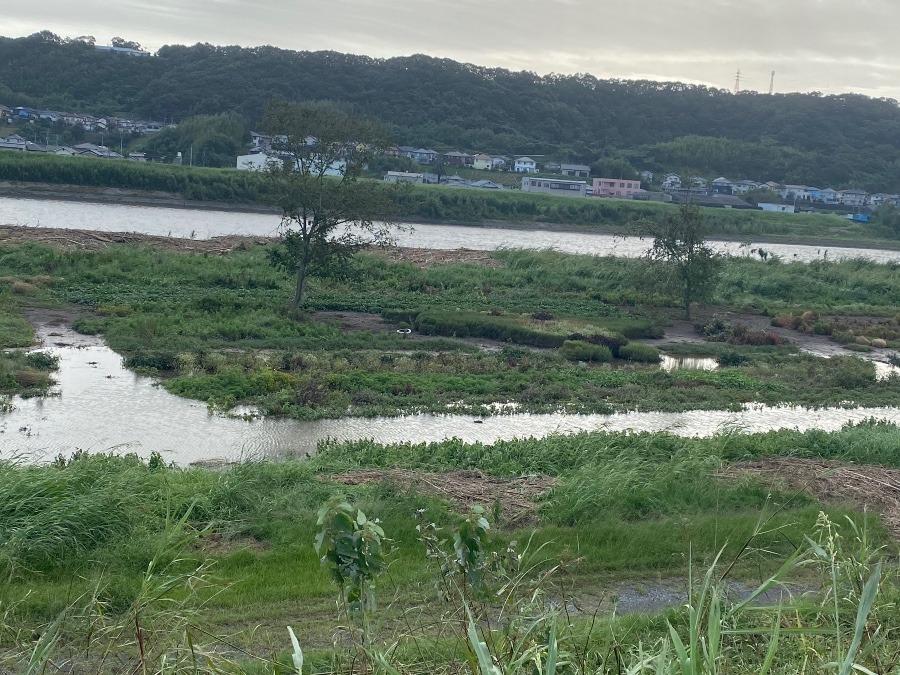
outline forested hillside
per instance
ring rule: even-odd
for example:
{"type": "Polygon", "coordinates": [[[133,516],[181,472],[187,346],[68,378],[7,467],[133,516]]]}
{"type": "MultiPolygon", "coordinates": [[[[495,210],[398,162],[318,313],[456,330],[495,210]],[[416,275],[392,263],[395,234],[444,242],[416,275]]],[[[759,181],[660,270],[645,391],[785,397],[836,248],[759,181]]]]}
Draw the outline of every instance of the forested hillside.
{"type": "Polygon", "coordinates": [[[900,191],[900,109],[895,101],[852,95],[783,94],[732,93],[702,86],[644,81],[601,80],[589,75],[544,75],[483,67],[423,56],[382,59],[328,52],[297,52],[269,47],[164,46],[150,59],[96,51],[82,42],[68,42],[46,32],[25,38],[0,38],[0,103],[179,121],[191,115],[235,112],[252,125],[258,121],[265,102],[274,98],[344,101],[353,111],[381,119],[401,144],[491,152],[532,154],[590,163],[602,158],[625,159],[638,169],[671,170],[762,180],[863,188],[872,191],[900,191]]]}

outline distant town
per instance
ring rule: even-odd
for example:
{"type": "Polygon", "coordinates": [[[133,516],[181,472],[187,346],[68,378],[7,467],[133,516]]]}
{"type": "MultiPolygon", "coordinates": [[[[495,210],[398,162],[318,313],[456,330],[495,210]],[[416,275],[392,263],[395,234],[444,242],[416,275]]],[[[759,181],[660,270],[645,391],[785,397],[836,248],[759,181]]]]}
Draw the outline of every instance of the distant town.
{"type": "MultiPolygon", "coordinates": [[[[381,151],[384,156],[407,160],[423,170],[388,170],[381,175],[387,181],[499,190],[511,189],[576,198],[602,197],[680,203],[688,201],[705,206],[736,209],[757,209],[789,213],[819,210],[844,211],[852,220],[867,221],[870,213],[884,204],[900,205],[900,195],[883,193],[870,194],[864,190],[823,188],[798,184],[784,184],[774,181],[759,182],[747,179],[709,178],[668,173],[657,176],[651,171],[641,171],[639,177],[592,176],[590,165],[549,161],[526,155],[497,155],[480,152],[471,153],[454,149],[445,151],[409,146],[390,146],[381,151]],[[495,173],[460,176],[459,169],[495,173]],[[515,180],[498,178],[504,174],[515,174],[515,180]]],[[[141,162],[152,161],[145,152],[125,152],[121,145],[124,134],[146,136],[177,125],[150,120],[135,120],[116,117],[0,105],[0,118],[12,125],[20,124],[22,131],[0,138],[0,149],[106,159],[124,159],[141,162]],[[39,120],[80,128],[95,133],[117,135],[120,141],[119,151],[102,143],[56,144],[48,131],[40,134],[24,125],[39,120]]],[[[274,156],[271,136],[251,131],[247,153],[236,158],[235,168],[245,170],[262,170],[274,156]]],[[[342,166],[336,165],[329,170],[336,175],[341,174],[342,166]]],[[[183,158],[179,152],[170,162],[180,164],[183,158]]]]}

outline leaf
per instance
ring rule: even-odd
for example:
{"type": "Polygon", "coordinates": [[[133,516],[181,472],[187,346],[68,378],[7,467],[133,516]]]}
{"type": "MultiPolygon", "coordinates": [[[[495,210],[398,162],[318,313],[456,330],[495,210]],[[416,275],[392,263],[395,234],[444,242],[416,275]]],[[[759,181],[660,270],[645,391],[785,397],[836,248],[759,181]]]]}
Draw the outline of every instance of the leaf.
{"type": "Polygon", "coordinates": [[[881,575],[881,563],[878,563],[875,569],[863,588],[861,596],[856,619],[853,639],[839,671],[839,675],[848,675],[854,667],[854,661],[860,646],[866,623],[877,593],[881,575]]]}
{"type": "Polygon", "coordinates": [[[302,675],[302,670],[304,658],[299,642],[290,626],[287,627],[292,645],[292,659],[297,675],[302,675]]]}

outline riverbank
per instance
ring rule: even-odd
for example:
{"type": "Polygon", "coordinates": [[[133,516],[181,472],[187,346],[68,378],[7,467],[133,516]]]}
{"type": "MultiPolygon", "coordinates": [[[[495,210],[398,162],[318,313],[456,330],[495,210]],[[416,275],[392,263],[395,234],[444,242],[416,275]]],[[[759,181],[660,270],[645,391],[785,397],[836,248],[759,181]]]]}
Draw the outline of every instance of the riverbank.
{"type": "MultiPolygon", "coordinates": [[[[897,427],[870,422],[832,433],[727,434],[708,439],[681,439],[665,434],[590,434],[484,445],[450,441],[429,445],[325,444],[316,457],[305,461],[253,462],[217,470],[166,468],[157,456],[148,462],[86,453],[45,466],[27,467],[0,460],[0,528],[27,528],[31,536],[0,541],[0,570],[8,579],[0,590],[9,635],[0,651],[0,664],[15,670],[45,640],[38,657],[99,673],[118,673],[165,654],[169,661],[188,664],[201,653],[223,673],[259,672],[263,660],[292,662],[285,626],[292,624],[313,672],[334,672],[334,662],[358,658],[359,633],[338,626],[363,626],[334,603],[340,592],[314,546],[319,506],[345,500],[359,528],[375,518],[385,545],[370,549],[367,589],[378,600],[367,612],[365,647],[385,654],[402,673],[465,664],[466,625],[459,633],[460,595],[486,628],[511,629],[526,619],[557,626],[556,648],[567,653],[576,646],[599,667],[617,648],[625,661],[671,633],[688,629],[684,602],[705,603],[689,591],[687,579],[714,565],[718,600],[725,616],[760,585],[768,606],[756,607],[745,619],[765,628],[790,610],[793,622],[773,653],[774,666],[787,672],[794,663],[832,659],[834,630],[825,642],[816,637],[830,620],[852,632],[859,601],[849,592],[882,562],[877,594],[865,611],[870,626],[884,625],[883,640],[865,650],[864,665],[895,648],[890,621],[898,586],[891,556],[896,549],[897,503],[889,486],[897,474],[897,427]],[[478,554],[459,564],[445,535],[468,525],[482,528],[462,544],[478,554]],[[143,646],[133,641],[136,621],[143,646]],[[866,543],[853,541],[853,526],[866,543]]],[[[729,641],[729,659],[750,658],[738,634],[729,641]]]]}
{"type": "Polygon", "coordinates": [[[738,411],[747,404],[808,406],[855,405],[874,408],[893,405],[900,396],[899,378],[878,378],[875,364],[844,354],[827,360],[804,354],[785,340],[786,331],[828,335],[859,350],[896,350],[900,343],[896,314],[898,286],[894,267],[860,262],[785,263],[748,258],[728,259],[714,305],[699,316],[706,354],[693,345],[694,354],[718,359],[721,368],[701,371],[661,371],[659,347],[642,342],[663,337],[678,302],[643,282],[641,261],[524,250],[430,255],[399,250],[358,255],[348,278],[312,280],[304,314],[285,309],[291,281],[271,266],[265,246],[240,240],[198,242],[122,235],[121,243],[105,233],[13,228],[14,233],[45,235],[68,247],[6,243],[0,273],[10,316],[24,307],[78,306],[85,310],[73,326],[83,334],[102,335],[132,370],[160,377],[163,388],[222,412],[244,404],[268,416],[310,420],[452,413],[479,417],[498,413],[602,415],[633,412],[738,411]],[[174,245],[174,251],[140,243],[174,245]],[[77,236],[93,250],[79,249],[77,236]]]}
{"type": "MultiPolygon", "coordinates": [[[[671,205],[611,199],[590,199],[574,204],[577,213],[573,216],[571,199],[521,193],[496,195],[489,209],[486,200],[491,196],[463,189],[444,188],[414,191],[400,210],[397,222],[530,231],[540,230],[569,233],[621,235],[633,233],[635,221],[659,217],[673,209],[671,205]],[[508,218],[495,217],[507,207],[511,211],[508,218]],[[553,214],[566,216],[566,220],[553,218],[553,214]],[[472,213],[470,217],[458,217],[464,213],[472,213]]],[[[725,242],[752,242],[758,244],[798,244],[825,248],[850,246],[865,249],[900,250],[900,241],[880,234],[876,230],[833,215],[807,214],[778,214],[706,209],[713,238],[725,242]]],[[[201,211],[278,215],[277,211],[266,205],[234,197],[236,186],[224,191],[233,196],[225,199],[213,197],[220,189],[210,189],[210,196],[201,199],[186,197],[184,191],[146,190],[123,187],[1,180],[0,196],[40,200],[54,200],[86,203],[167,208],[201,211]]],[[[227,182],[248,179],[246,172],[197,169],[201,176],[227,182]],[[215,174],[207,177],[204,171],[215,174]]],[[[78,162],[71,168],[81,170],[78,162]]],[[[180,185],[184,180],[170,181],[180,185]]],[[[128,166],[129,171],[142,171],[128,166]]],[[[258,193],[258,185],[250,191],[258,193]]]]}

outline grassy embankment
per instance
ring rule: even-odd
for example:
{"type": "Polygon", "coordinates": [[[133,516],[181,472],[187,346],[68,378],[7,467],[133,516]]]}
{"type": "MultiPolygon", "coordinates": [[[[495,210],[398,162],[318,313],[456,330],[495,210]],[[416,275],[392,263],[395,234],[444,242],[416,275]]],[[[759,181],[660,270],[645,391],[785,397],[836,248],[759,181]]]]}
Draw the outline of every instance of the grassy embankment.
{"type": "MultiPolygon", "coordinates": [[[[19,672],[30,654],[73,660],[94,672],[123,672],[139,665],[136,626],[153,673],[164,653],[188,672],[206,672],[201,647],[224,672],[273,672],[272,667],[247,655],[290,663],[285,625],[292,625],[302,641],[311,673],[348,666],[358,635],[340,631],[332,644],[338,613],[335,591],[312,546],[317,507],[332,496],[344,496],[380,522],[390,540],[387,571],[376,578],[378,605],[369,628],[370,650],[398,642],[388,659],[404,673],[435,667],[442,671],[465,654],[457,596],[441,601],[439,590],[455,578],[440,574],[438,561],[428,561],[415,527],[418,508],[450,538],[465,506],[415,492],[392,480],[348,487],[337,482],[347,469],[391,467],[419,471],[480,470],[496,478],[543,472],[559,481],[541,500],[532,525],[512,524],[503,500],[485,506],[492,533],[483,546],[484,561],[507,561],[483,568],[489,585],[497,592],[505,574],[521,574],[505,610],[500,605],[507,593],[481,598],[460,584],[479,616],[493,616],[498,633],[487,642],[501,649],[502,633],[526,618],[544,617],[536,639],[546,641],[549,624],[559,615],[560,650],[579,650],[584,660],[574,672],[613,672],[617,658],[634,663],[639,647],[652,651],[668,633],[667,620],[687,639],[688,613],[676,607],[661,614],[611,618],[614,596],[624,587],[652,595],[672,578],[685,582],[690,564],[702,570],[723,550],[718,573],[754,586],[800,549],[802,558],[777,575],[811,589],[834,582],[838,597],[817,594],[781,609],[783,624],[774,672],[795,672],[804,659],[813,671],[850,644],[861,588],[877,559],[895,552],[873,512],[865,516],[836,504],[824,506],[801,492],[756,481],[715,478],[727,462],[774,455],[848,460],[898,466],[899,431],[891,425],[870,423],[836,432],[781,432],[750,436],[730,434],[710,439],[683,439],[662,434],[610,435],[600,433],[483,445],[448,441],[432,445],[378,446],[368,442],[327,445],[310,461],[250,463],[220,471],[167,469],[154,460],[147,466],[132,458],[81,455],[67,463],[37,468],[0,462],[0,570],[6,581],[0,588],[0,662],[19,672]],[[816,525],[823,507],[844,537],[838,543],[816,525]],[[817,561],[803,535],[820,543],[826,559],[817,561]],[[511,542],[525,556],[521,564],[508,556],[511,542]],[[845,516],[850,517],[867,539],[859,543],[845,516]],[[535,583],[553,564],[562,567],[548,579],[535,583]],[[572,598],[563,614],[551,612],[566,598],[572,598]]],[[[780,612],[770,606],[722,623],[726,630],[755,628],[726,638],[721,658],[730,673],[758,672],[780,612]]],[[[895,570],[886,566],[858,661],[873,669],[898,647],[891,612],[897,593],[895,570]]]]}
{"type": "MultiPolygon", "coordinates": [[[[667,204],[608,199],[574,199],[529,193],[513,190],[503,192],[439,186],[415,186],[398,207],[398,217],[411,221],[466,222],[503,221],[522,224],[555,224],[622,233],[634,222],[672,211],[675,207],[667,204]]],[[[235,204],[258,204],[265,201],[266,184],[259,175],[244,171],[137,163],[125,161],[99,161],[68,157],[42,156],[28,153],[0,151],[0,180],[167,192],[182,199],[235,204]]],[[[713,234],[717,236],[821,243],[830,241],[896,247],[896,237],[872,224],[855,223],[833,214],[787,214],[707,209],[713,234]]]]}
{"type": "MultiPolygon", "coordinates": [[[[241,402],[257,405],[267,413],[309,418],[455,409],[479,415],[496,403],[517,402],[523,411],[604,412],[635,409],[676,411],[701,408],[735,408],[748,401],[825,405],[851,400],[861,405],[892,405],[900,392],[898,378],[876,383],[872,364],[848,357],[826,360],[803,355],[770,333],[727,326],[715,337],[739,343],[706,350],[727,366],[713,372],[660,372],[655,350],[627,345],[630,339],[660,336],[669,301],[652,286],[642,285],[640,261],[539,252],[501,251],[494,254],[499,266],[451,264],[421,269],[406,263],[391,263],[374,254],[359,255],[350,280],[315,280],[308,295],[309,309],[363,312],[365,330],[343,330],[341,319],[311,320],[283,310],[290,282],[268,264],[264,246],[213,256],[118,246],[100,252],[64,251],[39,244],[0,248],[0,273],[21,290],[21,302],[74,304],[88,311],[75,325],[83,332],[103,334],[114,349],[126,354],[128,367],[166,375],[164,385],[172,392],[226,408],[241,402]],[[495,340],[500,351],[485,353],[466,337],[495,340]],[[394,329],[408,326],[417,332],[407,340],[394,329]],[[28,280],[50,278],[48,283],[32,284],[28,280]],[[379,314],[394,322],[379,325],[379,314]]],[[[717,301],[719,308],[746,309],[771,316],[822,312],[812,329],[852,340],[855,331],[886,339],[888,347],[900,347],[896,310],[900,303],[897,267],[858,262],[801,264],[736,259],[727,261],[717,301]],[[883,315],[882,321],[853,330],[828,315],[883,315]]]]}
{"type": "Polygon", "coordinates": [[[32,346],[34,338],[34,329],[22,316],[15,296],[36,290],[34,286],[19,279],[0,279],[0,411],[6,404],[6,398],[13,394],[28,395],[39,395],[46,392],[51,383],[50,373],[55,369],[56,360],[43,353],[26,354],[23,348],[32,346]]]}

